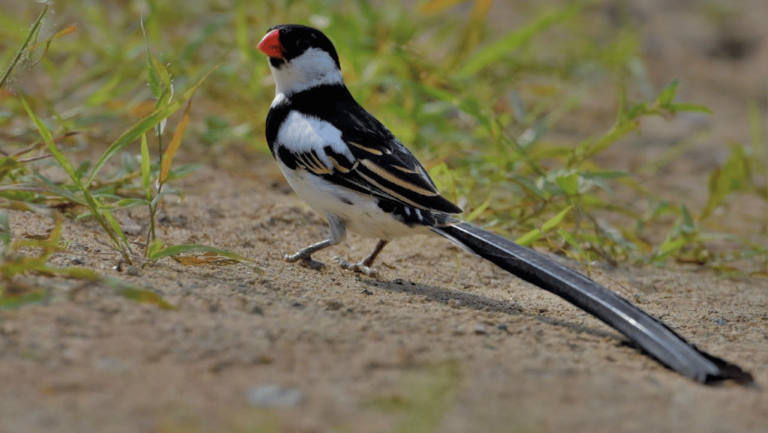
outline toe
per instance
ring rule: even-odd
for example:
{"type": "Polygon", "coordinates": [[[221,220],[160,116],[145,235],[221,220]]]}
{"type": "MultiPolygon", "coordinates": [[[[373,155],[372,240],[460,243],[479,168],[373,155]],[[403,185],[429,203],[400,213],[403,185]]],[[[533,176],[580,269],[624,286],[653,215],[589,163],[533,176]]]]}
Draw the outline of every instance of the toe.
{"type": "Polygon", "coordinates": [[[349,261],[339,256],[335,256],[333,260],[339,266],[344,269],[353,270],[357,269],[356,268],[357,264],[349,261]]]}
{"type": "Polygon", "coordinates": [[[369,277],[374,278],[378,278],[379,274],[377,269],[368,267],[363,265],[359,265],[357,270],[356,271],[361,273],[369,277]]]}
{"type": "Polygon", "coordinates": [[[316,270],[319,270],[325,267],[324,263],[307,258],[308,259],[302,259],[299,263],[301,266],[316,270]]]}

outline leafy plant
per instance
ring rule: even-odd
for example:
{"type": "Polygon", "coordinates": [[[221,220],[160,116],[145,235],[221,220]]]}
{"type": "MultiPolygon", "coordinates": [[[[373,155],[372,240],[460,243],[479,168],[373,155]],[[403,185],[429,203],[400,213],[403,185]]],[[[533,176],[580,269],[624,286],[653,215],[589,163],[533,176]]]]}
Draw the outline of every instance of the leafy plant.
{"type": "MultiPolygon", "coordinates": [[[[176,309],[172,305],[153,292],[127,284],[117,279],[101,276],[93,270],[80,267],[54,267],[47,264],[51,256],[59,250],[62,226],[61,215],[56,215],[55,225],[47,237],[27,236],[27,239],[13,239],[7,213],[0,212],[0,280],[0,309],[17,308],[25,305],[47,301],[55,289],[20,282],[16,277],[25,274],[35,274],[50,277],[71,278],[104,285],[112,289],[115,294],[140,302],[154,304],[165,309],[176,309]],[[37,253],[30,252],[37,250],[37,253]]],[[[54,213],[43,209],[34,210],[54,217],[54,213]]]]}
{"type": "MultiPolygon", "coordinates": [[[[55,44],[44,54],[52,39],[36,42],[46,7],[29,32],[17,38],[20,47],[0,59],[11,65],[2,82],[11,82],[14,70],[36,64],[51,78],[58,92],[42,96],[24,94],[15,107],[10,99],[9,114],[27,113],[45,139],[38,143],[28,135],[10,141],[22,149],[7,153],[0,164],[0,196],[12,201],[51,206],[97,221],[123,259],[141,263],[158,259],[164,245],[157,237],[155,222],[164,195],[180,193],[168,181],[193,169],[193,165],[171,167],[175,156],[184,152],[182,137],[191,133],[211,160],[232,145],[267,154],[262,125],[273,94],[267,64],[253,46],[261,31],[276,23],[306,17],[306,23],[322,28],[340,47],[342,69],[351,92],[423,160],[441,190],[467,210],[465,218],[533,246],[555,249],[587,263],[594,259],[658,263],[674,260],[726,269],[725,263],[747,257],[766,261],[765,240],[728,236],[729,229],[717,228],[714,216],[733,193],[766,194],[762,175],[766,158],[758,114],[753,115],[754,144],[733,144],[733,157],[710,177],[710,200],[701,211],[684,202],[663,201],[641,184],[637,175],[604,166],[600,159],[615,144],[640,131],[641,120],[649,116],[672,117],[688,111],[708,113],[708,108],[675,100],[679,82],[671,82],[655,95],[641,60],[640,41],[632,25],[610,26],[594,25],[594,9],[588,2],[566,1],[558,8],[533,2],[524,9],[525,22],[501,34],[488,31],[489,1],[427,1],[409,13],[397,4],[371,6],[368,2],[317,0],[279,3],[235,1],[230,8],[218,9],[213,3],[194,8],[178,0],[149,2],[141,20],[124,5],[60,0],[56,6],[78,16],[77,38],[61,37],[75,29],[70,26],[53,36],[55,44]],[[612,125],[587,125],[589,133],[562,140],[562,123],[582,110],[586,98],[615,93],[617,109],[612,125]],[[149,209],[147,236],[139,245],[127,242],[113,214],[136,205],[149,209]],[[63,162],[68,142],[79,141],[83,147],[86,135],[111,143],[95,161],[63,162]],[[55,182],[38,168],[53,160],[67,172],[68,183],[55,182]],[[205,107],[205,122],[196,122],[190,115],[192,94],[197,107],[205,107]],[[711,242],[726,239],[737,246],[735,252],[721,253],[711,242]],[[617,187],[634,198],[619,205],[613,194],[617,187]],[[466,16],[449,12],[458,2],[470,5],[466,16]],[[174,133],[166,140],[166,123],[178,119],[174,133]],[[41,52],[35,62],[24,62],[34,52],[41,52]],[[29,156],[43,147],[49,156],[29,156]],[[55,110],[65,105],[66,116],[55,110]],[[95,59],[88,64],[82,52],[95,59]],[[47,108],[49,117],[36,114],[47,108]],[[125,131],[115,140],[114,130],[125,131]]],[[[226,263],[231,257],[220,255],[221,260],[197,256],[188,262],[226,263]]],[[[206,254],[191,245],[184,254],[206,254]]],[[[664,163],[681,154],[668,152],[664,163]]]]}
{"type": "MultiPolygon", "coordinates": [[[[114,211],[140,205],[148,206],[150,213],[150,222],[145,251],[145,260],[153,261],[168,256],[184,265],[225,265],[249,260],[244,257],[216,248],[200,245],[176,245],[164,249],[155,232],[155,219],[162,197],[169,194],[183,195],[179,190],[164,188],[169,180],[186,174],[200,165],[188,164],[172,171],[171,164],[180,145],[190,118],[191,98],[204,81],[216,68],[211,68],[179,95],[175,95],[169,72],[146,48],[146,62],[151,92],[157,103],[140,120],[110,144],[94,165],[87,161],[75,166],[60,147],[61,141],[77,135],[77,131],[69,131],[62,117],[54,116],[65,127],[60,137],[54,138],[48,122],[39,117],[27,97],[19,93],[18,100],[42,139],[12,153],[4,152],[0,159],[0,204],[2,208],[37,212],[53,217],[57,214],[43,205],[63,207],[77,206],[88,209],[77,218],[93,218],[101,227],[125,263],[141,261],[114,215],[114,211]],[[100,176],[101,170],[117,155],[137,139],[141,140],[141,164],[136,168],[132,157],[123,158],[122,168],[110,178],[100,176]],[[64,172],[71,183],[56,183],[29,164],[51,157],[64,172]],[[164,150],[162,140],[166,119],[186,104],[186,109],[168,145],[164,150]],[[159,158],[156,164],[152,164],[147,141],[148,130],[154,130],[158,140],[159,158]],[[120,195],[119,190],[134,191],[133,181],[140,177],[143,198],[120,195]],[[24,157],[43,148],[49,152],[41,156],[24,157]],[[152,191],[152,178],[157,180],[157,194],[152,191]],[[182,254],[205,253],[200,259],[182,254]]],[[[155,294],[126,284],[113,278],[103,277],[91,270],[76,267],[58,268],[48,266],[47,261],[58,248],[61,226],[60,215],[50,238],[12,241],[7,213],[0,213],[3,247],[0,257],[0,276],[3,282],[0,294],[0,307],[12,307],[47,299],[51,289],[28,287],[14,277],[19,274],[34,273],[47,276],[76,278],[108,286],[118,294],[138,301],[154,303],[164,308],[174,308],[155,294]],[[42,249],[39,254],[29,254],[30,248],[42,249]]],[[[45,5],[25,37],[2,78],[0,84],[5,85],[14,74],[14,70],[40,46],[45,49],[35,62],[25,67],[31,68],[44,60],[54,39],[74,32],[77,28],[70,26],[41,42],[35,42],[49,7],[45,5]]]]}
{"type": "MultiPolygon", "coordinates": [[[[50,153],[72,181],[72,187],[61,187],[38,173],[37,178],[42,182],[36,188],[75,204],[86,207],[88,211],[77,218],[93,217],[111,240],[125,262],[132,263],[137,257],[113,213],[114,210],[143,205],[149,208],[149,227],[146,244],[145,255],[151,262],[160,258],[201,251],[218,254],[227,259],[217,260],[212,259],[199,261],[178,259],[181,263],[198,264],[220,264],[247,259],[239,255],[214,248],[197,245],[177,245],[171,248],[162,249],[156,235],[155,226],[157,211],[163,197],[169,194],[184,196],[179,190],[164,187],[172,175],[171,164],[179,148],[190,119],[191,98],[203,82],[217,67],[210,69],[181,95],[176,96],[170,73],[151,53],[146,43],[146,68],[151,94],[156,101],[152,110],[111,144],[91,169],[88,162],[76,169],[58,148],[46,123],[36,115],[25,98],[20,95],[20,100],[28,115],[33,121],[50,153]],[[93,192],[91,186],[97,182],[97,176],[105,165],[122,150],[139,137],[141,141],[141,163],[140,168],[141,184],[144,194],[144,198],[120,197],[114,189],[109,192],[93,192]],[[162,139],[167,118],[182,106],[186,104],[181,120],[165,150],[162,139]],[[146,133],[150,130],[154,130],[160,156],[157,169],[153,171],[146,133]],[[156,178],[157,194],[152,192],[152,177],[156,178]]],[[[23,52],[38,30],[47,9],[46,5],[18,53],[23,52]]],[[[114,183],[119,186],[135,177],[130,168],[124,172],[128,177],[114,183]]],[[[14,159],[7,157],[6,172],[15,168],[14,159]]],[[[30,189],[27,183],[16,188],[10,187],[6,191],[30,189]]],[[[51,40],[63,32],[35,46],[45,43],[47,50],[51,40]]],[[[6,75],[10,75],[14,62],[6,75]]],[[[101,187],[109,184],[101,181],[101,187]]]]}

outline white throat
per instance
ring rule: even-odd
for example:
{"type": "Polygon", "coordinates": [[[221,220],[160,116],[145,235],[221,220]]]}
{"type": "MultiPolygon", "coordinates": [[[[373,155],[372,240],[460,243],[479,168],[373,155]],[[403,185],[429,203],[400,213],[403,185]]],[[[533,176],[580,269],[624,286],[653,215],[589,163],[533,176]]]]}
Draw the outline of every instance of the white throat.
{"type": "Polygon", "coordinates": [[[276,86],[276,94],[287,96],[317,86],[329,84],[343,84],[343,79],[341,73],[335,62],[327,52],[316,48],[310,48],[301,55],[296,57],[277,68],[270,66],[276,86]]]}

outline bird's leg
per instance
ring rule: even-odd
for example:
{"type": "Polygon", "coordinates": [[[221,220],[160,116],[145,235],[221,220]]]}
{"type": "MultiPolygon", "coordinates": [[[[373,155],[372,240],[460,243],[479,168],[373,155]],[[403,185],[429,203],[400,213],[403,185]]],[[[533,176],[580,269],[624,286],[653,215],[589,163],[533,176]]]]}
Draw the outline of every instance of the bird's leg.
{"type": "Polygon", "coordinates": [[[371,254],[362,261],[361,264],[366,267],[370,267],[373,263],[379,254],[383,249],[389,242],[388,240],[380,240],[377,244],[371,254]]]}
{"type": "Polygon", "coordinates": [[[299,261],[302,266],[308,267],[314,269],[320,269],[325,266],[322,262],[316,261],[311,259],[311,255],[316,252],[331,246],[335,245],[330,238],[323,241],[304,248],[292,255],[284,254],[283,259],[285,262],[292,263],[299,261]]]}
{"type": "Polygon", "coordinates": [[[328,239],[304,248],[292,255],[284,254],[283,259],[285,262],[292,263],[299,261],[301,265],[307,267],[318,270],[326,266],[321,262],[312,260],[311,255],[318,251],[341,243],[346,237],[346,230],[344,222],[335,216],[326,215],[329,225],[330,234],[328,239]]]}
{"type": "Polygon", "coordinates": [[[381,239],[377,244],[371,254],[361,261],[357,263],[352,263],[340,257],[336,257],[335,260],[342,268],[362,273],[370,277],[374,277],[378,276],[378,271],[371,266],[379,254],[390,241],[381,239]]]}

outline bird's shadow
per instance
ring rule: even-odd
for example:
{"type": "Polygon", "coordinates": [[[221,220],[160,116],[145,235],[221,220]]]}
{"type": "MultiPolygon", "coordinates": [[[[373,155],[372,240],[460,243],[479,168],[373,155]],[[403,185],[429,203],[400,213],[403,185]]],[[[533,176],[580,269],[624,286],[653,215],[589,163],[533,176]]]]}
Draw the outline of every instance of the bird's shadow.
{"type": "Polygon", "coordinates": [[[451,300],[458,300],[461,308],[470,308],[480,311],[494,312],[514,316],[532,318],[546,324],[570,329],[578,333],[582,333],[601,338],[608,338],[630,347],[637,348],[632,342],[624,338],[619,334],[578,324],[568,321],[545,316],[528,311],[515,302],[502,301],[461,291],[447,289],[430,285],[415,283],[400,279],[388,281],[381,280],[365,279],[365,283],[373,287],[391,292],[423,296],[431,301],[449,305],[451,300]]]}

